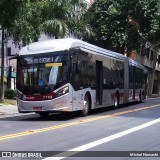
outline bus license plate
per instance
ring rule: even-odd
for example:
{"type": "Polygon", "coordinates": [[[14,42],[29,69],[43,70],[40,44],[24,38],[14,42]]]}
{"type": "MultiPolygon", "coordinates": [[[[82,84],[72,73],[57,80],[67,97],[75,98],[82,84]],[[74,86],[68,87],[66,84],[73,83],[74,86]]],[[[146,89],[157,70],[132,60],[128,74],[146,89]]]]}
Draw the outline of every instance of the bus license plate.
{"type": "Polygon", "coordinates": [[[33,107],[33,110],[36,111],[42,111],[42,107],[33,107]]]}

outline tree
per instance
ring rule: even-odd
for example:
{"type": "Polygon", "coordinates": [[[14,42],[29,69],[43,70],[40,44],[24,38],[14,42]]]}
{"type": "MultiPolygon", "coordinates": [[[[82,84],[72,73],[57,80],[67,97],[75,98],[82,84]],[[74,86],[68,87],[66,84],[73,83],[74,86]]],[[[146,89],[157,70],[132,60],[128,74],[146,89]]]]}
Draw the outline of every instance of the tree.
{"type": "Polygon", "coordinates": [[[0,24],[2,32],[2,36],[1,53],[1,78],[0,85],[1,83],[0,94],[0,101],[3,101],[4,99],[4,51],[5,41],[7,38],[7,32],[13,25],[14,20],[18,12],[21,5],[21,3],[19,3],[19,0],[9,0],[11,1],[6,0],[2,0],[0,4],[0,24]]]}
{"type": "Polygon", "coordinates": [[[17,17],[16,18],[14,23],[14,27],[10,30],[10,37],[11,35],[18,46],[21,41],[23,45],[24,45],[37,41],[41,33],[43,32],[47,35],[51,37],[58,38],[62,38],[66,36],[75,36],[79,38],[90,34],[90,30],[83,20],[83,14],[87,11],[87,7],[86,3],[82,0],[70,0],[66,1],[60,0],[26,0],[26,2],[21,4],[23,5],[22,6],[17,17]]]}
{"type": "Polygon", "coordinates": [[[116,1],[108,0],[96,0],[93,4],[88,11],[87,16],[88,22],[92,27],[95,34],[94,35],[94,39],[96,39],[96,41],[104,42],[104,43],[103,47],[107,45],[108,44],[107,48],[123,53],[124,53],[124,49],[126,45],[129,52],[133,49],[138,49],[142,41],[146,39],[152,27],[152,20],[157,12],[158,9],[156,0],[136,0],[132,1],[128,0],[114,0],[116,1]]]}
{"type": "Polygon", "coordinates": [[[83,39],[87,37],[91,37],[93,33],[92,34],[92,30],[90,26],[85,20],[85,14],[87,11],[89,7],[89,5],[88,4],[83,1],[85,0],[71,0],[71,4],[72,4],[74,5],[70,5],[68,2],[68,7],[70,7],[71,14],[69,19],[67,20],[67,24],[69,27],[69,35],[71,35],[81,39],[83,39]]]}
{"type": "Polygon", "coordinates": [[[42,15],[42,10],[43,8],[46,4],[45,0],[38,0],[40,1],[34,0],[27,0],[20,3],[22,3],[18,13],[14,21],[14,26],[9,30],[8,31],[8,35],[14,39],[15,44],[19,45],[20,43],[24,46],[32,42],[34,42],[38,41],[38,39],[42,31],[43,22],[42,15]]]}
{"type": "Polygon", "coordinates": [[[44,27],[44,32],[51,37],[58,38],[62,38],[66,36],[75,36],[81,38],[85,35],[87,34],[89,35],[90,34],[90,30],[83,19],[83,14],[86,12],[87,8],[87,4],[85,1],[81,0],[70,0],[66,1],[60,0],[48,0],[46,5],[43,10],[43,16],[44,14],[43,20],[44,18],[44,24],[43,29],[44,27]]]}

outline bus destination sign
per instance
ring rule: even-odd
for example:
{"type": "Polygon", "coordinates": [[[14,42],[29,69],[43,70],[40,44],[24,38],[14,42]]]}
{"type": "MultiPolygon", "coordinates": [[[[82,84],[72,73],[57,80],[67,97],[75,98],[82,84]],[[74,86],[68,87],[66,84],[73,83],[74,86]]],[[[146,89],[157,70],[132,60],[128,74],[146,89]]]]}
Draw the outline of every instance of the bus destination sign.
{"type": "Polygon", "coordinates": [[[28,57],[24,59],[27,61],[27,64],[32,64],[45,63],[50,63],[55,61],[56,60],[52,57],[45,57],[33,58],[29,57],[28,59],[28,57]]]}

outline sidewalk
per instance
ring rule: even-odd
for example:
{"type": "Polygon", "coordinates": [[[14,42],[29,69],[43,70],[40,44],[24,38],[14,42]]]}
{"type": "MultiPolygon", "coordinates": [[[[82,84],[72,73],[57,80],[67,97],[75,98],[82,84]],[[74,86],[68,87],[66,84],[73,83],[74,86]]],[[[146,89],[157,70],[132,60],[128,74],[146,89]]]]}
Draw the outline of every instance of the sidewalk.
{"type": "Polygon", "coordinates": [[[18,110],[16,105],[6,105],[0,104],[0,116],[7,115],[18,114],[18,110]]]}

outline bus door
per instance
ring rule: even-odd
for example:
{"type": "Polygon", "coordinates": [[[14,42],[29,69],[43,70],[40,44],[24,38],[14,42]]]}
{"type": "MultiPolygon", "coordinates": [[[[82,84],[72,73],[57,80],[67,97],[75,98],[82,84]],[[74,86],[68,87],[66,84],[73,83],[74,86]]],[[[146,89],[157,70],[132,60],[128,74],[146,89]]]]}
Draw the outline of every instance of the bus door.
{"type": "Polygon", "coordinates": [[[96,61],[96,103],[97,101],[99,105],[102,105],[103,93],[103,68],[102,61],[96,61]]]}

